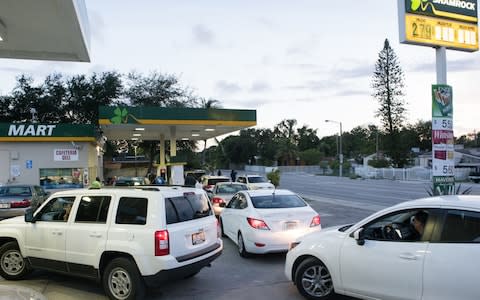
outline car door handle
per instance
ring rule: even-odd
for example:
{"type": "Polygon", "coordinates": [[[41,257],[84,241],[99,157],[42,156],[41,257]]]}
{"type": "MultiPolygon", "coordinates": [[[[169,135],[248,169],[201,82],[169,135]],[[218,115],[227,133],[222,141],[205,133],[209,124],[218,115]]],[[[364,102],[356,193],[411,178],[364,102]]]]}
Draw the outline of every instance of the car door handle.
{"type": "Polygon", "coordinates": [[[418,258],[417,256],[410,253],[403,253],[399,255],[400,258],[408,260],[417,260],[418,258]]]}
{"type": "Polygon", "coordinates": [[[90,233],[89,236],[92,237],[98,238],[102,237],[102,234],[100,233],[92,232],[94,233],[90,233]]]}
{"type": "Polygon", "coordinates": [[[61,231],[55,230],[51,232],[53,233],[51,234],[55,235],[59,235],[59,236],[63,235],[63,232],[61,231]]]}

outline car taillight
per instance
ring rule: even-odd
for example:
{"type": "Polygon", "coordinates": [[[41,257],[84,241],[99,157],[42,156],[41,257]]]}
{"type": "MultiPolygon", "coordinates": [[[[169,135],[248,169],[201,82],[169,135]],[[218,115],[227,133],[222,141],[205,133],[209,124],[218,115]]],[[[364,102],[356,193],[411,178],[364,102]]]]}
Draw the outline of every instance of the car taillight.
{"type": "Polygon", "coordinates": [[[312,219],[310,226],[311,227],[319,226],[320,224],[320,217],[321,216],[317,215],[312,219]]]}
{"type": "Polygon", "coordinates": [[[30,206],[31,204],[30,200],[29,199],[25,199],[21,201],[15,201],[10,203],[10,207],[13,208],[25,208],[30,206]]]}
{"type": "Polygon", "coordinates": [[[267,225],[263,220],[260,220],[252,218],[247,217],[247,220],[250,226],[256,229],[263,230],[270,230],[270,229],[267,225]]]}
{"type": "Polygon", "coordinates": [[[212,190],[214,186],[212,185],[206,185],[204,188],[208,190],[212,190]]]}
{"type": "Polygon", "coordinates": [[[214,198],[213,196],[212,202],[215,204],[225,203],[225,201],[220,197],[215,196],[214,198]]]}
{"type": "Polygon", "coordinates": [[[167,230],[163,230],[161,231],[156,231],[155,234],[155,256],[160,256],[169,255],[169,237],[168,232],[167,230]]]}

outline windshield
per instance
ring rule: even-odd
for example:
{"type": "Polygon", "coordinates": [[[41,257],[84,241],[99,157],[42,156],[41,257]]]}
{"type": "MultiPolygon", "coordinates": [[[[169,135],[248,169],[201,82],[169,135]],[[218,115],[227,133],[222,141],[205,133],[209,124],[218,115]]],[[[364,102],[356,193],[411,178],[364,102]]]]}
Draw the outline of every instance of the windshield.
{"type": "Polygon", "coordinates": [[[279,195],[271,194],[273,195],[261,196],[257,196],[251,197],[252,203],[255,208],[265,209],[278,208],[287,208],[304,207],[308,205],[297,195],[279,195]]]}
{"type": "Polygon", "coordinates": [[[30,188],[25,186],[17,186],[13,187],[0,187],[0,196],[32,196],[30,188]]]}
{"type": "Polygon", "coordinates": [[[232,194],[233,194],[239,191],[246,190],[247,190],[247,187],[245,185],[237,184],[223,184],[217,187],[217,193],[232,194]]]}
{"type": "Polygon", "coordinates": [[[262,183],[267,182],[265,178],[258,176],[254,176],[256,177],[248,177],[249,182],[252,183],[262,183]]]}
{"type": "Polygon", "coordinates": [[[208,179],[208,185],[215,185],[216,183],[223,182],[227,182],[231,180],[227,178],[211,178],[213,179],[208,179]]]}

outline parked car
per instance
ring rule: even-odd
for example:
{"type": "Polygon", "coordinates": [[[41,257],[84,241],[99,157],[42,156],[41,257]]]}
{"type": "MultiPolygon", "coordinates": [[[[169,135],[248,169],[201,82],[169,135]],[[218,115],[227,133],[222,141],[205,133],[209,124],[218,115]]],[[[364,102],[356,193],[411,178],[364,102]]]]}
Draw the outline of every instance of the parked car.
{"type": "Polygon", "coordinates": [[[271,182],[264,177],[259,175],[245,175],[243,176],[238,176],[237,181],[246,184],[249,188],[250,189],[254,190],[255,189],[274,189],[275,187],[271,182]]]}
{"type": "Polygon", "coordinates": [[[249,190],[245,191],[241,191],[234,195],[220,215],[220,224],[222,233],[229,237],[233,242],[237,244],[240,256],[244,257],[248,257],[250,253],[264,254],[274,252],[283,252],[288,250],[290,244],[298,237],[310,232],[320,230],[320,216],[298,195],[288,190],[249,190]]]}
{"type": "Polygon", "coordinates": [[[223,176],[203,175],[201,179],[201,183],[203,187],[206,191],[212,191],[215,185],[216,184],[220,182],[230,182],[231,180],[231,178],[229,177],[223,176]]]}
{"type": "Polygon", "coordinates": [[[116,188],[82,189],[58,192],[49,197],[35,212],[29,211],[23,216],[0,221],[0,276],[7,280],[18,280],[24,278],[32,269],[43,269],[92,279],[102,283],[106,294],[111,299],[143,299],[146,290],[145,286],[157,286],[168,280],[178,280],[196,275],[203,267],[209,266],[221,253],[223,248],[218,225],[206,193],[201,189],[161,186],[144,186],[146,187],[120,189],[116,188]]]}
{"type": "Polygon", "coordinates": [[[135,177],[123,176],[119,176],[114,183],[114,186],[132,186],[143,185],[147,184],[146,179],[147,178],[141,177],[135,177]]]}
{"type": "Polygon", "coordinates": [[[378,212],[355,224],[329,228],[301,237],[293,243],[286,257],[285,274],[295,284],[302,295],[309,299],[333,299],[335,293],[366,299],[413,299],[428,299],[443,300],[458,299],[473,300],[479,298],[478,276],[480,268],[480,196],[442,196],[405,202],[378,212]]]}
{"type": "Polygon", "coordinates": [[[215,185],[210,195],[216,217],[220,215],[224,208],[223,206],[227,205],[233,196],[235,194],[240,191],[248,190],[247,185],[241,183],[233,182],[220,182],[215,185]]]}
{"type": "Polygon", "coordinates": [[[6,185],[0,187],[0,219],[2,219],[17,216],[24,215],[26,210],[31,207],[35,208],[41,204],[45,200],[49,194],[45,192],[43,188],[37,185],[6,185]]]}

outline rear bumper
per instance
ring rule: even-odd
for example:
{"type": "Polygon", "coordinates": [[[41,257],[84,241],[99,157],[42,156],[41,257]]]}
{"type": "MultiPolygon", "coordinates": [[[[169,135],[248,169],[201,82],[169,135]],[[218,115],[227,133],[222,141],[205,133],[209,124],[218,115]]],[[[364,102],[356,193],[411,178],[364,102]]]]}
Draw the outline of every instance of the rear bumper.
{"type": "Polygon", "coordinates": [[[221,250],[213,255],[204,259],[191,264],[186,265],[181,267],[167,270],[163,270],[153,275],[149,276],[144,276],[143,278],[147,286],[152,287],[158,286],[160,284],[166,281],[182,279],[199,271],[203,268],[210,265],[211,262],[221,255],[222,251],[221,250]]]}

